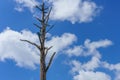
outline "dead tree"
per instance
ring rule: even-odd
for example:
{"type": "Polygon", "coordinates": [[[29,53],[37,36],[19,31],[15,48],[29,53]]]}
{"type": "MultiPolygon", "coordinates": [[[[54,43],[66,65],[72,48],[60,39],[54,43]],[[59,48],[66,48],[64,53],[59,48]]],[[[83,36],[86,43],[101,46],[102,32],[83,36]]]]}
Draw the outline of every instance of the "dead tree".
{"type": "Polygon", "coordinates": [[[36,17],[37,21],[39,21],[40,24],[38,25],[39,24],[34,24],[39,30],[39,32],[37,33],[39,40],[40,44],[37,44],[28,40],[24,40],[22,39],[20,40],[28,43],[29,43],[34,46],[37,47],[40,52],[40,80],[46,80],[46,75],[49,68],[56,53],[55,51],[50,58],[50,60],[49,60],[47,65],[46,63],[46,57],[48,53],[48,52],[52,47],[53,46],[47,47],[45,45],[46,37],[46,33],[52,29],[53,25],[50,25],[48,24],[49,22],[48,23],[50,15],[52,8],[53,7],[46,7],[44,0],[43,0],[41,5],[40,6],[36,6],[36,8],[40,10],[41,14],[41,15],[40,19],[39,17],[36,17]]]}

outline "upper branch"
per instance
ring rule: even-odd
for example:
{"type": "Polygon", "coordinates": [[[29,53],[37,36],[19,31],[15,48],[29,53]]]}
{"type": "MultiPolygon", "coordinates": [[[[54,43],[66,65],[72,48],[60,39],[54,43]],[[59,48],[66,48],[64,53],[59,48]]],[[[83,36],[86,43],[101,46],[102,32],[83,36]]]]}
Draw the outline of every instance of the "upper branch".
{"type": "Polygon", "coordinates": [[[46,24],[47,24],[50,16],[51,10],[52,12],[52,7],[51,7],[46,17],[45,16],[46,24]]]}
{"type": "Polygon", "coordinates": [[[40,29],[42,28],[38,25],[34,23],[32,24],[34,25],[38,28],[40,29]]]}

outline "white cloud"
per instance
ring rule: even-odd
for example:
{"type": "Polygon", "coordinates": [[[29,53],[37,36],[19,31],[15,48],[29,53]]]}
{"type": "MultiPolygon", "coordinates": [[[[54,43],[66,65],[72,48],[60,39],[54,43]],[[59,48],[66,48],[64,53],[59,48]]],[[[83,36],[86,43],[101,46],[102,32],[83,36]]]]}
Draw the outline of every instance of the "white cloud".
{"type": "Polygon", "coordinates": [[[31,12],[33,12],[33,8],[40,3],[36,0],[15,0],[16,4],[17,2],[17,7],[16,5],[15,10],[19,11],[20,12],[24,10],[22,9],[26,7],[29,8],[31,12]]]}
{"type": "Polygon", "coordinates": [[[73,80],[111,80],[111,77],[110,76],[103,72],[97,72],[92,70],[92,66],[93,68],[98,67],[98,65],[94,66],[93,65],[97,63],[91,63],[92,61],[96,61],[94,60],[93,59],[95,58],[92,58],[92,60],[88,62],[84,64],[80,63],[80,62],[75,60],[71,61],[72,69],[71,71],[73,75],[73,80]],[[90,69],[91,67],[91,71],[90,69]],[[86,66],[88,67],[85,67],[86,66]]]}
{"type": "Polygon", "coordinates": [[[101,63],[100,59],[94,56],[95,57],[92,57],[90,61],[83,63],[79,61],[74,60],[69,63],[73,66],[72,67],[71,73],[73,74],[77,73],[77,72],[82,70],[89,71],[93,71],[97,68],[100,67],[100,63],[101,63]]]}
{"type": "MultiPolygon", "coordinates": [[[[71,56],[75,56],[77,57],[81,56],[85,58],[90,56],[92,58],[89,60],[84,62],[83,60],[83,62],[75,60],[70,61],[70,65],[72,65],[71,73],[73,74],[73,80],[111,80],[111,77],[107,74],[103,72],[97,71],[95,70],[102,67],[103,67],[103,61],[101,61],[102,55],[101,57],[101,53],[98,50],[98,48],[104,48],[108,46],[112,45],[112,41],[108,40],[108,39],[96,41],[91,42],[88,38],[86,41],[85,39],[84,45],[76,46],[73,48],[69,49],[65,51],[67,55],[73,57],[71,56]]],[[[108,67],[111,69],[112,67],[113,70],[113,66],[112,65],[111,68],[110,68],[110,65],[108,64],[106,64],[106,67],[108,67]]],[[[117,64],[116,67],[114,66],[115,69],[118,69],[119,67],[117,64]]],[[[117,74],[116,77],[117,78],[118,78],[117,74]]],[[[105,63],[104,64],[105,66],[105,63]]]]}
{"type": "Polygon", "coordinates": [[[81,71],[83,68],[82,69],[82,65],[79,61],[75,60],[72,60],[70,63],[70,64],[72,67],[71,71],[69,71],[73,74],[77,74],[79,72],[77,71],[81,71]]]}
{"type": "Polygon", "coordinates": [[[18,66],[22,67],[35,68],[37,63],[38,65],[39,63],[39,55],[37,50],[35,50],[37,49],[32,47],[32,46],[20,41],[20,39],[28,39],[34,42],[37,42],[37,36],[29,31],[24,30],[20,32],[14,31],[10,29],[8,29],[4,30],[4,31],[0,33],[0,61],[5,61],[7,59],[11,59],[15,61],[18,66]]]}
{"type": "Polygon", "coordinates": [[[112,41],[108,40],[108,39],[96,41],[95,42],[91,42],[89,41],[91,40],[87,39],[84,44],[86,48],[89,48],[90,52],[91,52],[99,48],[104,47],[102,48],[112,45],[112,41]]]}
{"type": "MultiPolygon", "coordinates": [[[[12,30],[8,28],[6,29],[2,32],[0,34],[0,61],[5,61],[6,59],[10,59],[16,62],[16,65],[22,67],[30,68],[34,69],[38,66],[35,65],[39,65],[39,52],[36,48],[29,44],[25,42],[21,42],[20,39],[26,39],[36,43],[39,43],[38,38],[36,34],[31,32],[32,31],[23,30],[20,32],[12,30]]],[[[55,51],[59,53],[61,51],[70,45],[76,40],[76,36],[74,34],[66,33],[61,36],[54,36],[50,38],[52,39],[46,42],[46,46],[51,47],[49,46],[53,46],[53,48],[52,52],[55,51]]],[[[52,54],[49,54],[47,59],[49,59],[49,56],[52,54]]],[[[50,37],[49,34],[48,37],[50,37]]]]}
{"type": "Polygon", "coordinates": [[[91,61],[88,62],[83,64],[80,62],[75,60],[71,61],[72,68],[71,72],[73,75],[73,80],[111,80],[111,77],[107,74],[103,72],[94,71],[95,68],[99,67],[98,62],[99,64],[99,60],[96,60],[96,58],[94,56],[91,61]]]}
{"type": "Polygon", "coordinates": [[[85,69],[83,70],[93,70],[99,67],[100,65],[100,59],[97,57],[92,57],[92,59],[86,63],[81,66],[85,69]]]}
{"type": "Polygon", "coordinates": [[[120,63],[115,64],[111,64],[107,62],[102,62],[103,66],[104,67],[110,70],[113,70],[120,71],[120,63]]]}
{"type": "Polygon", "coordinates": [[[93,1],[83,0],[50,0],[50,3],[52,3],[53,7],[51,18],[54,20],[63,20],[61,21],[67,20],[73,22],[71,23],[80,22],[89,22],[93,20],[93,19],[101,9],[101,8],[96,5],[93,1]]]}
{"type": "Polygon", "coordinates": [[[120,71],[116,71],[115,74],[115,79],[113,80],[120,80],[120,71]]]}
{"type": "Polygon", "coordinates": [[[77,38],[74,34],[68,33],[64,33],[63,35],[59,37],[60,36],[54,36],[51,38],[52,39],[46,42],[46,46],[50,47],[48,46],[54,46],[53,49],[54,51],[58,52],[66,48],[70,45],[75,41],[77,40],[77,38]]]}
{"type": "Polygon", "coordinates": [[[75,76],[74,76],[73,80],[111,80],[110,76],[102,72],[98,72],[88,71],[79,71],[79,74],[75,76]]]}
{"type": "Polygon", "coordinates": [[[78,56],[82,55],[83,51],[83,47],[81,46],[74,46],[74,47],[70,49],[70,48],[65,51],[64,53],[68,55],[70,57],[74,56],[78,56]]]}
{"type": "Polygon", "coordinates": [[[94,57],[94,55],[99,57],[100,55],[99,51],[96,49],[100,48],[104,48],[109,46],[113,44],[112,41],[108,40],[108,39],[96,41],[92,42],[88,39],[84,42],[84,46],[88,51],[89,52],[85,52],[84,55],[86,56],[93,55],[94,57]]]}
{"type": "Polygon", "coordinates": [[[112,41],[105,39],[106,40],[101,40],[92,42],[88,39],[86,39],[84,43],[84,45],[76,46],[73,47],[75,48],[69,48],[69,49],[65,51],[65,55],[66,54],[69,56],[88,56],[93,55],[97,57],[100,57],[100,54],[98,50],[96,49],[100,48],[103,48],[109,46],[113,44],[112,41]]]}
{"type": "MultiPolygon", "coordinates": [[[[100,12],[101,8],[102,7],[96,6],[98,5],[94,2],[89,0],[90,1],[86,0],[50,0],[46,2],[51,5],[52,5],[53,8],[52,11],[50,19],[55,20],[65,21],[65,20],[69,21],[73,23],[78,22],[82,23],[83,22],[88,22],[92,21],[95,16],[100,12]]],[[[24,10],[24,8],[29,8],[32,13],[33,11],[33,9],[35,5],[39,5],[41,3],[36,0],[15,0],[16,4],[17,4],[15,8],[15,10],[20,11],[20,12],[24,10]]]]}
{"type": "Polygon", "coordinates": [[[115,79],[113,80],[120,80],[120,63],[115,64],[111,64],[107,62],[102,62],[103,67],[112,71],[115,73],[115,79]]]}
{"type": "Polygon", "coordinates": [[[49,58],[52,54],[52,53],[56,52],[57,53],[62,52],[71,45],[73,44],[73,41],[74,43],[77,39],[77,37],[73,34],[69,33],[65,33],[61,36],[54,36],[50,39],[52,40],[47,41],[46,44],[47,47],[53,46],[53,47],[49,52],[48,56],[46,57],[48,57],[46,61],[46,63],[49,59],[49,58]]]}
{"type": "MultiPolygon", "coordinates": [[[[72,67],[71,71],[73,75],[73,79],[76,80],[88,80],[86,76],[88,76],[89,80],[101,80],[102,77],[102,80],[111,80],[109,75],[108,75],[103,72],[96,72],[95,70],[100,67],[102,67],[110,70],[115,72],[116,78],[115,76],[115,80],[119,80],[120,78],[119,76],[120,72],[120,63],[116,64],[111,64],[107,62],[101,61],[101,57],[102,59],[100,52],[96,49],[100,48],[105,47],[112,45],[112,41],[106,39],[104,40],[95,41],[91,42],[89,39],[85,40],[84,45],[76,46],[75,47],[70,49],[71,45],[77,40],[77,38],[74,34],[68,33],[64,33],[63,35],[59,36],[53,36],[52,38],[50,34],[48,34],[48,37],[51,39],[45,42],[47,47],[53,46],[52,51],[51,49],[50,53],[56,51],[54,52],[58,52],[56,53],[63,52],[67,52],[66,54],[69,56],[75,56],[80,57],[78,56],[86,57],[91,56],[91,59],[86,62],[82,62],[75,60],[73,60],[69,63],[71,63],[72,67]],[[66,50],[67,49],[69,50],[66,50]],[[96,76],[93,76],[94,75],[96,76]]],[[[1,32],[0,35],[0,61],[6,61],[6,59],[10,59],[16,62],[16,65],[22,67],[30,68],[34,69],[38,66],[35,65],[39,65],[39,53],[37,49],[31,45],[27,43],[19,41],[21,40],[19,39],[27,39],[33,42],[38,43],[39,43],[38,38],[36,34],[26,30],[22,30],[21,32],[15,31],[8,28],[1,32]]],[[[48,60],[51,54],[49,54],[47,57],[48,60]]]]}

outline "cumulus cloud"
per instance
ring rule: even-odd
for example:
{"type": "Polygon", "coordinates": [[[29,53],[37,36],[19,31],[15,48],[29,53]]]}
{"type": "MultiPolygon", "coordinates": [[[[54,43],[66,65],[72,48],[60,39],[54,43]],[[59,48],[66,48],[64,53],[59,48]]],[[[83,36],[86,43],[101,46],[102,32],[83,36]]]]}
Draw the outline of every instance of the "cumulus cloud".
{"type": "Polygon", "coordinates": [[[15,0],[15,1],[17,5],[15,8],[15,10],[19,11],[19,12],[23,11],[24,8],[29,8],[31,12],[33,12],[33,8],[40,3],[36,0],[15,0]]]}
{"type": "Polygon", "coordinates": [[[96,64],[96,63],[90,63],[95,60],[93,60],[95,58],[92,58],[92,60],[88,62],[84,64],[80,63],[80,62],[75,60],[71,61],[72,66],[72,70],[71,71],[73,75],[73,80],[111,80],[111,77],[107,74],[103,72],[97,71],[93,71],[95,70],[90,69],[90,67],[95,68],[96,68],[99,66],[97,64],[96,67],[95,66],[94,64],[96,64]],[[85,67],[86,66],[88,67],[85,67]]]}
{"type": "Polygon", "coordinates": [[[112,71],[115,73],[115,79],[113,80],[120,80],[120,63],[115,64],[111,64],[107,62],[102,62],[103,67],[112,71]]]}
{"type": "Polygon", "coordinates": [[[111,80],[110,76],[102,72],[98,72],[88,71],[80,71],[78,75],[74,76],[73,80],[111,80]]]}
{"type": "Polygon", "coordinates": [[[111,64],[107,62],[104,62],[102,63],[104,67],[111,70],[115,70],[120,71],[120,63],[115,64],[111,64]]]}
{"type": "Polygon", "coordinates": [[[64,53],[68,55],[70,57],[74,56],[78,56],[82,55],[83,51],[83,47],[81,46],[75,46],[72,48],[67,49],[64,53]]]}
{"type": "MultiPolygon", "coordinates": [[[[76,60],[70,60],[71,68],[72,66],[71,72],[73,75],[73,80],[88,80],[89,77],[89,79],[90,80],[111,80],[110,76],[104,72],[96,71],[97,68],[105,68],[110,70],[114,72],[116,77],[115,78],[114,80],[118,80],[120,79],[119,74],[120,76],[120,63],[115,64],[111,64],[107,62],[101,60],[102,58],[101,53],[97,50],[100,48],[104,48],[113,44],[112,41],[108,40],[108,39],[96,41],[90,41],[89,39],[85,40],[84,44],[83,45],[75,46],[72,48],[70,48],[73,43],[77,40],[77,38],[74,34],[68,33],[64,33],[63,35],[59,36],[53,36],[52,38],[51,34],[48,34],[49,40],[46,41],[46,46],[48,47],[53,46],[52,50],[48,53],[50,53],[47,57],[48,60],[52,52],[57,52],[57,53],[61,52],[64,53],[65,51],[65,54],[72,57],[72,56],[81,57],[79,56],[85,57],[85,58],[90,56],[91,58],[90,60],[83,62],[76,60]],[[86,77],[87,75],[88,77],[86,77]]],[[[1,32],[0,35],[0,61],[4,61],[5,63],[6,59],[9,59],[15,61],[17,66],[29,68],[36,69],[38,64],[39,66],[39,61],[40,55],[39,57],[39,52],[36,48],[29,44],[24,42],[21,42],[20,39],[26,39],[36,43],[40,43],[36,34],[31,32],[32,31],[24,30],[20,31],[22,32],[15,31],[8,28],[1,32]]]]}
{"type": "MultiPolygon", "coordinates": [[[[45,1],[49,4],[47,5],[52,5],[53,8],[52,11],[50,19],[52,20],[56,20],[65,21],[65,20],[69,21],[73,23],[78,22],[82,23],[83,22],[89,22],[93,20],[96,15],[100,12],[101,8],[100,6],[99,6],[94,2],[90,0],[48,0],[50,1],[45,1]]],[[[15,8],[15,10],[20,11],[20,12],[23,11],[24,8],[29,8],[32,13],[33,11],[33,9],[35,5],[39,5],[41,3],[36,0],[15,0],[16,4],[17,4],[15,8]]]]}
{"type": "MultiPolygon", "coordinates": [[[[105,72],[97,71],[95,70],[104,66],[108,67],[111,69],[118,69],[118,65],[114,66],[113,68],[112,64],[110,68],[109,66],[111,65],[107,63],[106,63],[101,60],[102,57],[100,52],[97,50],[100,48],[104,48],[109,46],[113,44],[112,41],[111,41],[107,39],[96,41],[91,41],[88,39],[86,39],[83,45],[75,46],[72,48],[65,51],[66,52],[65,54],[71,57],[74,56],[79,57],[81,56],[86,58],[87,57],[91,57],[91,59],[87,61],[83,62],[76,60],[74,60],[74,59],[70,61],[70,63],[71,67],[72,67],[70,71],[73,75],[73,80],[111,80],[111,77],[107,74],[105,72]]],[[[116,76],[117,79],[120,77],[116,76]]]]}
{"type": "Polygon", "coordinates": [[[51,18],[54,20],[59,20],[63,21],[67,20],[72,22],[73,23],[78,22],[82,23],[83,22],[89,22],[93,20],[93,19],[97,14],[100,10],[101,8],[94,3],[93,1],[83,0],[49,0],[50,4],[51,2],[53,6],[52,15],[51,13],[51,18]]]}
{"type": "Polygon", "coordinates": [[[76,60],[72,60],[70,63],[70,64],[72,67],[72,68],[70,72],[75,75],[76,73],[77,75],[78,71],[80,71],[84,68],[82,68],[82,64],[78,61],[76,60]]]}
{"type": "Polygon", "coordinates": [[[69,56],[87,56],[94,55],[98,57],[100,57],[100,54],[98,50],[96,49],[101,48],[103,48],[109,46],[113,44],[112,41],[108,40],[108,39],[91,42],[89,39],[86,39],[84,43],[84,45],[76,46],[75,46],[72,48],[67,49],[65,52],[65,54],[67,54],[69,56]]]}
{"type": "Polygon", "coordinates": [[[100,59],[97,57],[92,57],[92,59],[86,63],[81,66],[85,69],[83,70],[93,70],[99,67],[100,63],[100,59]]]}
{"type": "MultiPolygon", "coordinates": [[[[39,57],[39,52],[36,48],[29,44],[24,42],[21,42],[20,39],[24,39],[29,40],[36,43],[39,43],[38,38],[36,34],[31,32],[32,31],[24,30],[20,31],[22,32],[15,31],[8,28],[4,30],[4,31],[0,33],[0,61],[5,61],[6,59],[10,59],[16,62],[16,65],[22,67],[30,68],[34,69],[38,66],[35,65],[39,65],[39,61],[40,55],[39,57]]],[[[50,52],[53,52],[54,51],[58,53],[70,45],[76,40],[76,36],[74,34],[66,33],[61,36],[55,36],[51,37],[51,39],[45,43],[47,47],[54,46],[52,51],[50,52]],[[66,41],[67,39],[67,43],[66,41]]],[[[50,54],[46,57],[49,57],[46,59],[49,59],[50,54]]],[[[48,36],[50,37],[49,34],[48,36]]]]}
{"type": "Polygon", "coordinates": [[[87,62],[83,63],[79,61],[75,60],[71,61],[71,63],[72,67],[71,72],[73,75],[73,80],[111,80],[111,77],[107,74],[104,72],[96,71],[94,70],[102,66],[100,65],[101,63],[100,59],[94,56],[93,56],[91,60],[87,62]]]}
{"type": "Polygon", "coordinates": [[[108,39],[96,41],[94,42],[90,42],[90,40],[88,39],[86,40],[84,46],[85,44],[85,47],[90,49],[90,51],[93,51],[97,49],[98,48],[104,47],[102,48],[112,45],[112,41],[108,40],[108,39]]]}
{"type": "Polygon", "coordinates": [[[72,70],[71,71],[73,75],[73,80],[111,80],[111,77],[107,74],[103,72],[95,71],[93,70],[98,67],[99,67],[98,64],[98,62],[93,62],[97,60],[92,60],[95,59],[95,57],[94,59],[93,57],[91,61],[90,61],[86,63],[83,64],[78,61],[75,60],[71,61],[72,66],[72,70]]]}
{"type": "Polygon", "coordinates": [[[90,61],[83,63],[79,61],[75,60],[74,60],[69,63],[73,66],[71,72],[72,74],[79,73],[77,72],[83,70],[86,71],[93,71],[97,68],[100,67],[100,63],[101,63],[100,59],[96,57],[92,57],[90,61]]]}
{"type": "Polygon", "coordinates": [[[77,40],[77,38],[74,34],[68,33],[64,33],[61,37],[57,36],[54,36],[51,38],[52,39],[46,42],[46,46],[52,46],[50,45],[54,46],[53,49],[54,51],[58,52],[66,48],[68,48],[66,47],[70,45],[77,40]],[[64,45],[63,46],[63,44],[64,44],[64,45]]]}
{"type": "Polygon", "coordinates": [[[36,64],[39,64],[39,54],[37,50],[35,50],[37,49],[28,44],[21,42],[20,39],[28,39],[34,42],[37,42],[37,36],[31,32],[29,31],[24,30],[20,32],[15,31],[8,28],[9,29],[7,29],[0,33],[0,61],[5,61],[7,59],[11,59],[15,61],[17,66],[23,67],[34,68],[36,67],[36,64]]]}
{"type": "Polygon", "coordinates": [[[49,59],[52,54],[52,53],[57,52],[55,53],[63,52],[65,50],[77,40],[77,37],[73,34],[69,33],[65,33],[61,36],[54,36],[50,39],[52,40],[46,41],[46,46],[48,47],[53,46],[51,50],[49,52],[48,56],[46,57],[48,57],[46,61],[47,63],[49,59]]]}
{"type": "Polygon", "coordinates": [[[109,46],[113,44],[113,42],[107,39],[103,40],[95,41],[91,42],[88,38],[87,41],[86,39],[83,45],[75,46],[73,48],[69,48],[69,49],[65,51],[67,53],[64,53],[70,57],[75,56],[75,57],[79,57],[81,56],[85,58],[90,57],[91,57],[91,59],[87,61],[83,62],[84,61],[79,61],[74,59],[70,61],[71,69],[70,71],[73,75],[73,80],[120,80],[120,63],[114,64],[109,63],[105,61],[102,61],[102,56],[99,50],[97,49],[102,48],[104,48],[109,46]],[[99,68],[107,69],[112,72],[113,72],[115,76],[114,77],[114,78],[109,76],[111,75],[108,73],[103,72],[99,71],[99,68]],[[95,70],[98,69],[97,71],[95,70]]]}
{"type": "Polygon", "coordinates": [[[120,80],[120,71],[116,71],[115,74],[115,79],[113,80],[120,80]]]}

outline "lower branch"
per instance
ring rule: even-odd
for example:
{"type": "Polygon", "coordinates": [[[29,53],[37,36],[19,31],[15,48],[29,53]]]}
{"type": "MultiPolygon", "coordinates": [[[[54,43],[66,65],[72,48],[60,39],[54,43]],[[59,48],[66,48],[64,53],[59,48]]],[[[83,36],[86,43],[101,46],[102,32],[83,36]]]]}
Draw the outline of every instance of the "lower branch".
{"type": "Polygon", "coordinates": [[[46,73],[49,68],[55,55],[56,53],[55,51],[52,55],[46,68],[46,73]]]}

